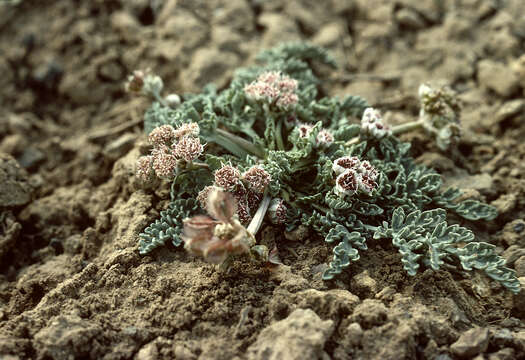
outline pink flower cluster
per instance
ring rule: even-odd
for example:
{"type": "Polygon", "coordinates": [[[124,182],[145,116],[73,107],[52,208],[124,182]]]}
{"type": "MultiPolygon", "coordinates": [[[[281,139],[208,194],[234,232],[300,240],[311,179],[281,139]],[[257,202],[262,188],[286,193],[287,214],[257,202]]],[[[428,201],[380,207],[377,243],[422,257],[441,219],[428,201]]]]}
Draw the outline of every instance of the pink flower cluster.
{"type": "Polygon", "coordinates": [[[371,136],[378,139],[384,138],[386,136],[392,135],[391,127],[385,124],[380,113],[377,109],[372,108],[368,107],[370,108],[366,108],[363,114],[361,122],[361,130],[363,134],[371,136]]]}
{"type": "Polygon", "coordinates": [[[297,89],[298,84],[296,80],[289,77],[278,72],[273,71],[263,73],[254,81],[243,88],[247,96],[258,101],[265,101],[282,109],[288,109],[294,107],[298,101],[298,97],[295,92],[297,89]]]}
{"type": "Polygon", "coordinates": [[[208,201],[209,194],[215,189],[221,189],[233,195],[236,202],[236,209],[237,215],[242,224],[249,222],[260,204],[263,194],[271,179],[270,175],[260,166],[253,166],[242,174],[238,169],[231,165],[224,165],[214,173],[214,185],[205,187],[199,194],[197,198],[204,209],[208,201]]]}
{"type": "MultiPolygon", "coordinates": [[[[318,133],[315,140],[315,147],[327,147],[331,145],[334,141],[334,136],[330,131],[325,129],[321,129],[318,133]]],[[[298,124],[299,138],[305,138],[309,137],[313,129],[313,126],[309,124],[298,124]]]]}
{"type": "Polygon", "coordinates": [[[332,169],[336,175],[336,179],[335,192],[339,195],[343,197],[347,195],[353,195],[359,191],[369,194],[378,186],[376,181],[380,173],[367,161],[362,161],[358,158],[354,156],[347,156],[336,159],[333,163],[332,169]]]}
{"type": "Polygon", "coordinates": [[[139,158],[137,162],[137,169],[136,173],[139,178],[146,182],[154,174],[159,177],[166,178],[170,178],[174,176],[177,167],[180,161],[190,162],[197,158],[203,153],[204,149],[198,136],[199,132],[199,126],[195,123],[184,124],[176,129],[169,125],[163,125],[154,129],[149,135],[148,140],[154,146],[150,155],[139,158]]]}
{"type": "Polygon", "coordinates": [[[282,225],[286,223],[287,217],[287,208],[283,200],[279,198],[273,198],[268,209],[268,215],[272,223],[276,225],[282,225]]]}

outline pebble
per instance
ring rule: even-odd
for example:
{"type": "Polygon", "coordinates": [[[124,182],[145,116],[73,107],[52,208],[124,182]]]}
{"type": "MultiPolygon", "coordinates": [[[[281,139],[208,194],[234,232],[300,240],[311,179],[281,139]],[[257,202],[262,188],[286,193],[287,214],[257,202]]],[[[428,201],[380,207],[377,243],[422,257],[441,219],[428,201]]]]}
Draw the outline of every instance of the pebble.
{"type": "Polygon", "coordinates": [[[522,256],[515,262],[514,267],[516,271],[516,275],[519,277],[521,277],[525,276],[525,255],[523,256],[522,256]]]}
{"type": "Polygon", "coordinates": [[[351,283],[352,292],[359,294],[363,294],[364,296],[368,297],[372,296],[376,294],[378,290],[377,288],[377,284],[376,280],[372,278],[369,274],[368,270],[365,270],[353,277],[351,283]]]}
{"type": "Polygon", "coordinates": [[[515,72],[506,65],[502,63],[486,59],[480,61],[478,64],[478,81],[480,85],[486,89],[491,90],[503,97],[507,97],[513,94],[518,89],[518,77],[515,72]]]}
{"type": "Polygon", "coordinates": [[[398,24],[402,27],[412,30],[417,30],[421,29],[425,27],[425,22],[423,18],[418,13],[411,9],[404,8],[395,13],[395,18],[398,24]]]}
{"type": "Polygon", "coordinates": [[[452,344],[450,348],[453,353],[459,357],[472,357],[477,355],[483,352],[487,349],[489,342],[489,332],[487,328],[474,328],[469,330],[462,334],[458,340],[452,344]]]}
{"type": "Polygon", "coordinates": [[[248,359],[274,360],[285,359],[293,360],[314,359],[326,358],[327,354],[323,350],[326,342],[331,335],[334,329],[333,321],[329,320],[323,321],[316,313],[309,309],[297,309],[286,318],[270,325],[261,331],[256,340],[248,349],[248,359]]]}
{"type": "Polygon", "coordinates": [[[512,100],[504,103],[498,110],[494,118],[494,122],[497,123],[506,120],[522,113],[525,109],[525,100],[519,99],[515,99],[517,100],[512,100]]]}
{"type": "Polygon", "coordinates": [[[8,154],[0,153],[0,208],[21,206],[27,204],[31,199],[31,195],[32,189],[29,184],[26,171],[22,169],[15,159],[8,154]]]}

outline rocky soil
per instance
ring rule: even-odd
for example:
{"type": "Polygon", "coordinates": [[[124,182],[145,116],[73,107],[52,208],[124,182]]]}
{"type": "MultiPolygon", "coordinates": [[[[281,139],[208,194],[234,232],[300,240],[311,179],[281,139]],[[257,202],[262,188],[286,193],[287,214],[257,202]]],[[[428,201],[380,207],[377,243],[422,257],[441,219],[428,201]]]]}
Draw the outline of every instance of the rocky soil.
{"type": "Polygon", "coordinates": [[[391,124],[414,120],[418,112],[416,94],[419,84],[426,81],[450,85],[461,94],[464,136],[455,153],[443,154],[423,132],[405,135],[419,161],[440,170],[448,183],[462,187],[470,197],[486,201],[499,208],[499,218],[487,224],[468,224],[480,239],[496,245],[525,286],[525,60],[525,3],[521,0],[335,0],[325,1],[303,0],[108,0],[79,1],[23,0],[17,5],[0,2],[0,219],[0,359],[306,359],[525,359],[525,294],[514,295],[477,273],[468,274],[426,271],[408,278],[394,249],[372,241],[368,252],[343,276],[332,282],[321,281],[320,269],[331,257],[330,245],[315,237],[293,242],[267,228],[262,235],[275,237],[285,265],[274,271],[239,262],[226,274],[172,246],[142,257],[137,252],[137,234],[154,219],[167,204],[167,185],[145,190],[133,176],[135,160],[146,150],[141,119],[149,101],[125,95],[122,84],[129,72],[149,67],[159,74],[174,93],[197,92],[209,81],[225,87],[236,67],[249,64],[260,50],[288,40],[309,40],[330,49],[341,66],[323,85],[329,94],[360,94],[382,110],[391,124]]]}

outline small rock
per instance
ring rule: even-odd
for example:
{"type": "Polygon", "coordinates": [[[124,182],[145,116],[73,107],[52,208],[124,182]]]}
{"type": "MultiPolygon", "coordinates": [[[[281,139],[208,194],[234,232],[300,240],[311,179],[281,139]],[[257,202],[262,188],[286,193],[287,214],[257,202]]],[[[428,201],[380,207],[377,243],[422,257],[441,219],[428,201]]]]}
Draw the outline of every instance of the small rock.
{"type": "Polygon", "coordinates": [[[363,296],[369,297],[375,295],[377,292],[377,284],[376,280],[370,277],[368,270],[365,270],[360,273],[352,278],[351,285],[352,291],[358,294],[363,294],[363,296]]]}
{"type": "Polygon", "coordinates": [[[105,155],[115,160],[120,158],[130,151],[138,138],[137,134],[131,133],[127,133],[122,135],[118,138],[107,144],[104,150],[105,155]]]}
{"type": "Polygon", "coordinates": [[[281,359],[299,360],[306,359],[322,359],[327,356],[323,349],[327,340],[331,335],[333,331],[333,321],[329,320],[324,321],[318,317],[316,313],[309,309],[298,309],[293,312],[285,319],[272,324],[261,331],[256,340],[248,349],[248,359],[280,360],[281,359]]]}
{"type": "Polygon", "coordinates": [[[227,51],[235,53],[240,55],[244,54],[242,45],[245,43],[242,37],[229,26],[213,26],[211,35],[212,37],[212,42],[222,51],[227,51]]]}
{"type": "Polygon", "coordinates": [[[433,359],[436,360],[454,360],[448,355],[449,354],[443,353],[438,355],[433,359]]]}
{"type": "Polygon", "coordinates": [[[182,80],[185,90],[189,91],[199,89],[203,86],[211,82],[215,83],[219,88],[225,85],[230,77],[233,70],[240,60],[238,56],[229,52],[223,51],[213,48],[200,48],[194,53],[189,67],[182,75],[182,80]]]}
{"type": "Polygon", "coordinates": [[[32,75],[30,85],[35,88],[48,91],[52,90],[56,88],[64,72],[63,67],[59,64],[53,61],[48,62],[50,63],[42,64],[34,69],[32,75]]]}
{"type": "MultiPolygon", "coordinates": [[[[514,295],[513,298],[513,316],[515,316],[519,318],[521,318],[525,317],[525,298],[524,294],[525,290],[525,277],[519,277],[518,280],[519,280],[521,285],[521,289],[520,293],[514,295]]],[[[525,338],[524,336],[523,340],[524,352],[525,350],[525,338]]]]}
{"type": "Polygon", "coordinates": [[[91,353],[92,344],[97,341],[96,338],[102,331],[99,326],[75,316],[67,315],[59,315],[49,321],[46,326],[37,332],[33,338],[38,347],[39,358],[45,358],[47,357],[56,359],[83,358],[91,356],[98,357],[102,354],[91,353]]]}
{"type": "Polygon", "coordinates": [[[32,146],[25,148],[21,156],[17,159],[21,166],[30,171],[34,169],[40,165],[44,161],[46,157],[44,153],[38,149],[32,146]]]}
{"type": "Polygon", "coordinates": [[[404,8],[395,13],[395,18],[397,22],[401,27],[411,30],[417,30],[421,29],[425,27],[425,22],[423,18],[418,13],[411,9],[404,8]]]}
{"type": "Polygon", "coordinates": [[[502,195],[497,199],[491,202],[490,205],[494,206],[497,210],[499,215],[505,214],[514,209],[517,203],[517,198],[516,194],[512,193],[507,193],[509,194],[504,194],[502,195]]]}
{"type": "Polygon", "coordinates": [[[261,42],[261,48],[267,48],[278,45],[282,42],[299,41],[301,38],[301,33],[297,24],[292,18],[283,14],[268,12],[264,12],[258,17],[259,24],[266,29],[261,42]]]}
{"type": "Polygon", "coordinates": [[[284,233],[286,239],[290,241],[302,241],[306,239],[308,237],[309,233],[309,228],[303,225],[299,225],[297,228],[291,231],[287,232],[284,233]]]}
{"type": "Polygon", "coordinates": [[[196,355],[189,349],[185,346],[179,344],[175,346],[174,351],[175,359],[179,360],[193,360],[197,359],[197,355],[196,355]]]}
{"type": "Polygon", "coordinates": [[[353,347],[358,346],[360,343],[364,332],[361,327],[359,323],[354,322],[349,325],[346,329],[345,339],[348,344],[353,347]]]}
{"type": "Polygon", "coordinates": [[[512,245],[504,251],[502,255],[502,256],[506,261],[506,265],[510,267],[514,266],[514,263],[520,258],[524,256],[525,256],[525,249],[517,245],[512,245]]]}
{"type": "Polygon", "coordinates": [[[342,37],[344,33],[346,37],[346,34],[342,24],[338,22],[333,22],[326,25],[321,28],[317,33],[312,40],[313,43],[324,47],[329,47],[337,45],[341,41],[341,37],[342,37]]]}
{"type": "Polygon", "coordinates": [[[118,82],[123,79],[125,75],[125,71],[121,65],[115,60],[105,62],[99,66],[98,71],[99,76],[104,80],[108,80],[114,82],[118,82]]]}
{"type": "Polygon", "coordinates": [[[420,156],[416,159],[417,163],[424,165],[431,168],[435,169],[441,173],[448,171],[454,170],[455,166],[454,162],[448,157],[436,152],[425,152],[420,156]]]}
{"type": "Polygon", "coordinates": [[[500,238],[507,246],[516,245],[521,246],[519,247],[525,248],[525,232],[524,234],[525,226],[525,221],[521,219],[517,219],[513,221],[508,223],[504,226],[503,231],[500,238]]]}
{"type": "Polygon", "coordinates": [[[522,113],[525,109],[525,100],[519,99],[515,99],[517,100],[512,100],[504,103],[498,110],[494,118],[494,122],[498,123],[502,121],[506,120],[515,116],[522,113]]]}
{"type": "Polygon", "coordinates": [[[340,289],[333,289],[326,291],[321,291],[313,289],[308,289],[298,293],[295,301],[300,308],[306,308],[311,309],[325,318],[330,318],[335,319],[349,315],[356,307],[360,303],[360,299],[355,295],[346,290],[340,289]]]}
{"type": "Polygon", "coordinates": [[[151,360],[158,359],[159,355],[156,342],[154,341],[142,347],[138,352],[135,357],[136,360],[151,360]]]}
{"type": "Polygon", "coordinates": [[[453,353],[459,357],[472,357],[477,355],[483,352],[487,349],[489,341],[489,332],[487,328],[474,328],[464,332],[456,342],[452,344],[450,348],[453,353]]]}
{"type": "Polygon", "coordinates": [[[14,158],[7,154],[0,153],[0,208],[21,206],[27,204],[31,199],[31,195],[32,189],[29,185],[29,180],[26,171],[20,167],[14,158]]]}
{"type": "Polygon", "coordinates": [[[375,298],[383,301],[389,301],[393,300],[396,291],[393,287],[389,286],[388,286],[384,288],[379,292],[375,295],[375,298]]]}
{"type": "Polygon", "coordinates": [[[494,92],[503,97],[508,97],[517,90],[519,80],[514,71],[504,64],[486,59],[478,62],[478,80],[481,86],[494,92]]]}
{"type": "Polygon", "coordinates": [[[455,187],[461,189],[471,189],[476,190],[482,192],[491,189],[493,186],[493,180],[490,175],[486,173],[474,175],[461,175],[447,178],[445,182],[445,187],[455,187]]]}
{"type": "Polygon", "coordinates": [[[491,346],[494,346],[498,348],[501,348],[512,345],[514,339],[513,336],[512,332],[507,328],[502,328],[492,333],[490,338],[490,342],[491,346]]]}
{"type": "MultiPolygon", "coordinates": [[[[525,88],[525,54],[524,54],[514,61],[511,66],[513,70],[517,75],[519,79],[519,82],[522,88],[525,88]]],[[[523,17],[523,23],[525,26],[525,17],[523,17]]],[[[525,27],[524,25],[524,29],[525,31],[525,27]]]]}
{"type": "Polygon", "coordinates": [[[505,348],[491,354],[488,356],[488,360],[512,360],[516,359],[516,355],[514,349],[512,348],[505,348]]]}
{"type": "Polygon", "coordinates": [[[110,21],[111,26],[116,33],[121,34],[119,35],[127,41],[139,40],[140,32],[140,25],[136,18],[128,11],[117,11],[112,14],[110,21]]]}
{"type": "Polygon", "coordinates": [[[354,321],[359,323],[363,328],[368,329],[374,326],[378,326],[384,324],[387,319],[387,308],[381,301],[373,299],[365,299],[362,304],[359,304],[354,311],[350,318],[354,321]]]}
{"type": "Polygon", "coordinates": [[[522,256],[515,262],[514,267],[516,271],[516,275],[517,277],[521,277],[525,276],[525,256],[522,256]]]}

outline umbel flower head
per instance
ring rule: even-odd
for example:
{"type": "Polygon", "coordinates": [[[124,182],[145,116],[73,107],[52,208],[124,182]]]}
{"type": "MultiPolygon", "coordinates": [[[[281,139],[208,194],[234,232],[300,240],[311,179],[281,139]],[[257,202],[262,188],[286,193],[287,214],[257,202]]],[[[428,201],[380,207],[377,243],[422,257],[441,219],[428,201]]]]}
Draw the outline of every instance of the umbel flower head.
{"type": "Polygon", "coordinates": [[[368,161],[362,161],[358,158],[354,156],[346,156],[336,159],[333,163],[332,168],[336,176],[334,192],[342,197],[353,195],[359,191],[369,194],[375,189],[377,188],[377,180],[379,173],[376,168],[371,165],[368,161]]]}
{"type": "Polygon", "coordinates": [[[271,181],[271,177],[269,173],[265,171],[262,167],[258,166],[251,166],[242,176],[242,177],[249,189],[257,193],[262,194],[267,186],[271,181]]]}
{"type": "Polygon", "coordinates": [[[143,156],[138,159],[137,164],[137,170],[136,172],[138,177],[144,182],[149,180],[152,175],[153,171],[152,167],[153,165],[153,156],[149,155],[151,156],[143,156]]]}
{"type": "Polygon", "coordinates": [[[379,110],[370,107],[365,109],[362,117],[361,124],[361,132],[363,135],[372,137],[378,139],[384,138],[386,136],[392,135],[392,131],[390,126],[386,125],[379,111],[379,110]]]}
{"type": "Polygon", "coordinates": [[[185,219],[183,232],[181,237],[185,244],[185,249],[192,254],[204,257],[206,261],[216,264],[220,264],[224,262],[228,256],[237,254],[248,253],[251,247],[255,244],[255,240],[252,234],[246,230],[234,216],[236,209],[236,205],[235,200],[232,195],[219,189],[213,189],[209,194],[206,208],[210,216],[206,216],[200,215],[185,219]]]}
{"type": "Polygon", "coordinates": [[[174,143],[173,149],[174,155],[178,158],[185,160],[186,162],[190,162],[199,157],[203,153],[204,149],[203,145],[200,143],[200,139],[198,137],[188,136],[183,136],[175,145],[174,143]]]}
{"type": "Polygon", "coordinates": [[[279,198],[275,198],[271,200],[268,210],[268,216],[271,222],[276,225],[282,225],[286,223],[287,217],[287,208],[283,200],[279,198]]]}
{"type": "Polygon", "coordinates": [[[236,187],[240,182],[241,174],[239,170],[231,165],[223,165],[221,168],[215,171],[214,176],[215,184],[220,187],[227,191],[234,191],[236,187]]]}
{"type": "Polygon", "coordinates": [[[263,73],[254,81],[243,88],[247,96],[257,101],[264,101],[273,104],[282,109],[288,109],[294,107],[298,101],[298,97],[295,92],[297,89],[298,84],[296,80],[280,73],[280,72],[271,71],[263,73]]]}
{"type": "Polygon", "coordinates": [[[170,147],[163,145],[153,149],[151,153],[153,158],[153,168],[157,176],[167,178],[172,177],[177,166],[177,158],[173,153],[170,147]]]}
{"type": "Polygon", "coordinates": [[[319,147],[328,147],[334,142],[334,138],[333,134],[329,131],[325,129],[321,129],[323,130],[320,130],[316,138],[316,146],[319,147]]]}
{"type": "Polygon", "coordinates": [[[137,162],[137,176],[144,181],[150,179],[152,173],[160,177],[167,178],[173,177],[179,164],[190,163],[202,155],[204,148],[198,136],[199,132],[199,126],[195,123],[184,124],[176,129],[169,125],[163,125],[152,130],[148,138],[149,142],[153,145],[150,155],[139,158],[137,162]]]}
{"type": "Polygon", "coordinates": [[[150,68],[144,71],[140,70],[135,70],[132,75],[129,76],[125,85],[125,90],[131,93],[147,95],[151,96],[158,95],[162,92],[164,85],[162,80],[159,76],[152,74],[150,68]]]}
{"type": "Polygon", "coordinates": [[[149,142],[154,146],[159,147],[157,146],[166,145],[170,146],[175,138],[176,130],[170,125],[163,125],[156,128],[151,131],[148,137],[149,142]]]}
{"type": "Polygon", "coordinates": [[[360,176],[354,169],[348,169],[336,177],[335,193],[341,196],[352,195],[356,193],[360,187],[360,176]]]}
{"type": "Polygon", "coordinates": [[[423,124],[424,129],[430,134],[436,138],[436,143],[441,150],[447,150],[453,144],[458,142],[461,135],[460,119],[460,104],[454,91],[447,87],[435,89],[426,84],[422,84],[419,89],[419,94],[421,107],[419,117],[423,124]]]}

